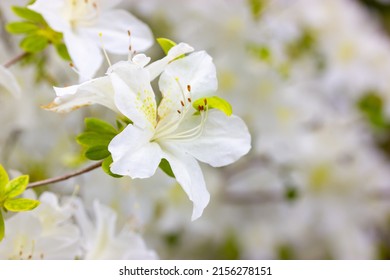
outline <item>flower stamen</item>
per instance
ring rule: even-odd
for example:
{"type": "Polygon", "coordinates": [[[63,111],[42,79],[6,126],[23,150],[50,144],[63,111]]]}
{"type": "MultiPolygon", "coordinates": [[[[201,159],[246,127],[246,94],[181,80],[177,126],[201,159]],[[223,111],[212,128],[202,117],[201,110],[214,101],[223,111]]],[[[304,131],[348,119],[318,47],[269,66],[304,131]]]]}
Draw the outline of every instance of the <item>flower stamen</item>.
{"type": "Polygon", "coordinates": [[[102,49],[105,57],[110,68],[112,66],[111,62],[109,58],[105,48],[104,45],[102,37],[103,37],[103,35],[100,31],[99,36],[99,37],[102,49]]]}

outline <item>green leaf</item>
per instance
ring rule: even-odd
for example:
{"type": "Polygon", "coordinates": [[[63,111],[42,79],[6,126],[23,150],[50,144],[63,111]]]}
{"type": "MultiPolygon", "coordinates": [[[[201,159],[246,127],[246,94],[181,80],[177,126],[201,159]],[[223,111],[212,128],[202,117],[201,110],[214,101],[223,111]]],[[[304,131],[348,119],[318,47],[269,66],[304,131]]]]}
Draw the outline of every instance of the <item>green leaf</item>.
{"type": "MultiPolygon", "coordinates": [[[[0,195],[3,195],[5,192],[5,188],[9,181],[9,178],[7,173],[1,164],[0,165],[0,195]]],[[[0,198],[1,200],[1,196],[0,198]]]]}
{"type": "Polygon", "coordinates": [[[205,111],[208,107],[208,109],[213,109],[211,108],[217,109],[223,112],[229,117],[232,113],[232,107],[229,102],[217,96],[213,96],[211,97],[207,97],[201,98],[193,102],[193,107],[198,111],[204,108],[205,111]]]}
{"type": "Polygon", "coordinates": [[[371,92],[366,92],[364,96],[358,101],[357,105],[360,110],[365,116],[367,120],[373,128],[383,132],[390,127],[390,125],[384,113],[384,109],[383,101],[379,93],[370,91],[371,92]]]}
{"type": "Polygon", "coordinates": [[[67,61],[71,61],[71,59],[66,46],[64,43],[59,43],[61,44],[56,44],[55,47],[58,54],[62,59],[67,61]]]}
{"type": "Polygon", "coordinates": [[[267,3],[265,0],[249,0],[249,4],[252,15],[255,20],[258,20],[261,16],[267,3]]]}
{"type": "Polygon", "coordinates": [[[87,118],[85,119],[86,131],[90,131],[105,134],[111,134],[115,135],[118,133],[116,129],[110,124],[106,122],[99,119],[93,118],[87,118]]]}
{"type": "Polygon", "coordinates": [[[173,41],[169,39],[163,38],[158,38],[156,39],[160,46],[164,52],[166,55],[172,47],[176,45],[177,44],[173,41]]]}
{"type": "Polygon", "coordinates": [[[166,159],[162,159],[159,165],[160,169],[165,172],[168,176],[175,178],[175,176],[168,161],[166,159]]]}
{"type": "Polygon", "coordinates": [[[9,33],[18,34],[24,34],[22,33],[30,34],[36,32],[39,28],[36,24],[29,22],[13,22],[6,25],[6,29],[9,33]]]}
{"type": "Polygon", "coordinates": [[[45,21],[43,17],[38,13],[25,7],[15,6],[13,6],[12,9],[13,12],[20,17],[29,21],[37,23],[45,23],[45,21]]]}
{"type": "Polygon", "coordinates": [[[113,161],[111,156],[108,157],[103,161],[102,166],[103,171],[109,175],[115,178],[119,178],[123,177],[123,176],[112,173],[110,169],[110,165],[111,165],[113,161]]]}
{"type": "Polygon", "coordinates": [[[4,204],[5,209],[14,212],[28,211],[33,209],[37,207],[40,203],[39,201],[25,198],[16,198],[18,199],[14,199],[6,200],[4,204]]]}
{"type": "Polygon", "coordinates": [[[109,156],[110,156],[110,152],[108,150],[107,146],[92,146],[94,147],[90,147],[86,150],[85,155],[88,159],[93,160],[100,160],[104,159],[109,156]]]}
{"type": "Polygon", "coordinates": [[[78,135],[76,139],[79,144],[91,147],[94,146],[108,146],[114,136],[113,134],[103,134],[95,132],[87,131],[78,135]]]}
{"type": "Polygon", "coordinates": [[[247,49],[250,54],[256,58],[262,61],[270,62],[271,60],[271,52],[269,48],[267,46],[261,45],[254,43],[250,43],[247,45],[247,49]]]}
{"type": "Polygon", "coordinates": [[[31,35],[26,37],[21,41],[20,46],[21,48],[27,52],[35,53],[44,50],[47,46],[49,42],[47,38],[39,35],[31,35]]]}
{"type": "Polygon", "coordinates": [[[29,176],[27,175],[23,175],[21,176],[16,178],[8,182],[8,183],[5,187],[5,196],[9,198],[13,198],[23,193],[25,190],[28,184],[29,180],[29,176]]]}
{"type": "Polygon", "coordinates": [[[5,234],[5,225],[4,220],[1,209],[0,210],[0,243],[3,239],[5,234]]]}

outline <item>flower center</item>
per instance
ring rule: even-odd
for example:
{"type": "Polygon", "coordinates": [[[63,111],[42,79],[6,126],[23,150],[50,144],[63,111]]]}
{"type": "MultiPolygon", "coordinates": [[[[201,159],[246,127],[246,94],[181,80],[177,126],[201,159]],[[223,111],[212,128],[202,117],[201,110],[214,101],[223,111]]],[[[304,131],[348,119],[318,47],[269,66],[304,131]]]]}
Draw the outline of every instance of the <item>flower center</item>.
{"type": "Polygon", "coordinates": [[[196,126],[184,129],[181,129],[181,125],[188,117],[191,112],[193,112],[192,107],[191,90],[191,86],[187,85],[186,89],[183,88],[178,79],[175,80],[178,84],[182,97],[180,101],[180,109],[177,110],[176,115],[170,118],[170,120],[164,123],[159,122],[157,125],[154,137],[153,136],[152,141],[170,140],[175,140],[184,141],[193,140],[199,137],[203,132],[206,121],[208,116],[208,112],[207,101],[206,101],[204,106],[199,106],[200,121],[196,126]]]}
{"type": "Polygon", "coordinates": [[[80,26],[89,26],[95,24],[99,16],[99,6],[95,0],[68,0],[67,5],[67,9],[65,9],[66,16],[68,19],[73,29],[74,28],[80,26]]]}

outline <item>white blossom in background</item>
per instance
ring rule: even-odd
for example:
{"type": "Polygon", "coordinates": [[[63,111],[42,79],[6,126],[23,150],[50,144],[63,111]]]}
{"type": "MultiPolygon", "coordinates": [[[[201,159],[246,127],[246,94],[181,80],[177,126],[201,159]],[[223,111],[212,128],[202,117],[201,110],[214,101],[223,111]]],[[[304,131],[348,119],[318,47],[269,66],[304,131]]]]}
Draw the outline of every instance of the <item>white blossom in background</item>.
{"type": "Polygon", "coordinates": [[[117,0],[113,1],[109,0],[56,0],[50,1],[39,0],[27,7],[41,14],[52,28],[57,31],[63,33],[65,43],[71,58],[73,62],[80,74],[80,79],[85,81],[93,77],[103,62],[103,55],[101,49],[103,47],[109,52],[116,54],[127,54],[129,46],[129,38],[126,33],[131,32],[131,44],[135,51],[142,51],[150,47],[153,43],[153,36],[148,26],[139,20],[127,11],[115,8],[122,0],[117,0]]]}
{"type": "Polygon", "coordinates": [[[3,88],[8,92],[16,97],[20,97],[21,95],[21,89],[16,79],[12,73],[7,69],[4,67],[0,65],[0,89],[3,88]]]}
{"type": "Polygon", "coordinates": [[[86,210],[80,200],[75,203],[76,212],[75,216],[82,233],[81,245],[83,252],[83,259],[101,259],[105,260],[110,259],[157,259],[157,254],[152,250],[148,249],[140,234],[134,231],[130,226],[126,224],[117,232],[117,214],[113,210],[97,201],[97,199],[93,204],[93,219],[89,218],[86,210]]]}
{"type": "Polygon", "coordinates": [[[0,244],[0,259],[74,259],[80,255],[80,233],[79,229],[74,223],[72,219],[73,213],[73,209],[69,203],[61,205],[57,196],[53,193],[45,192],[39,198],[41,205],[32,211],[19,213],[5,220],[5,225],[6,229],[5,233],[5,237],[0,244]]]}

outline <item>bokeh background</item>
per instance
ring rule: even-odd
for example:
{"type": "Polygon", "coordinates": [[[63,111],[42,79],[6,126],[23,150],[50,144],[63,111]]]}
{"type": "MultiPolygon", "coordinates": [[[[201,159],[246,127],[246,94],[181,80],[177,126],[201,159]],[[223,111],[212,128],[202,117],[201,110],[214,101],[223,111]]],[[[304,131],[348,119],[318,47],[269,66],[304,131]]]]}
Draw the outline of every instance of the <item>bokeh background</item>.
{"type": "MultiPolygon", "coordinates": [[[[211,200],[202,217],[194,223],[190,221],[192,205],[178,184],[159,170],[154,177],[145,180],[115,179],[98,170],[62,183],[37,189],[38,195],[49,190],[61,196],[79,197],[93,220],[93,203],[97,200],[111,208],[117,215],[116,227],[131,230],[140,235],[147,246],[162,259],[389,259],[390,253],[390,2],[377,0],[203,0],[148,0],[142,1],[126,0],[120,5],[150,25],[155,36],[188,43],[198,50],[204,49],[212,56],[217,68],[219,87],[218,93],[232,104],[234,113],[246,121],[252,136],[252,149],[249,154],[231,166],[217,169],[202,165],[211,200]]],[[[91,116],[114,122],[116,115],[98,106],[84,108],[67,115],[60,115],[42,110],[40,106],[49,103],[54,97],[53,85],[63,86],[77,83],[77,76],[51,49],[42,54],[11,69],[24,90],[21,100],[5,93],[0,94],[0,162],[10,171],[30,174],[32,182],[79,168],[87,163],[74,139],[83,129],[83,118],[91,116]]],[[[0,58],[4,62],[21,52],[18,48],[18,40],[1,29],[0,58]]],[[[27,2],[2,0],[0,4],[2,26],[15,18],[8,6],[27,2]]],[[[164,55],[156,44],[147,54],[156,59],[164,55]]],[[[114,62],[125,58],[110,56],[114,62]]]]}

